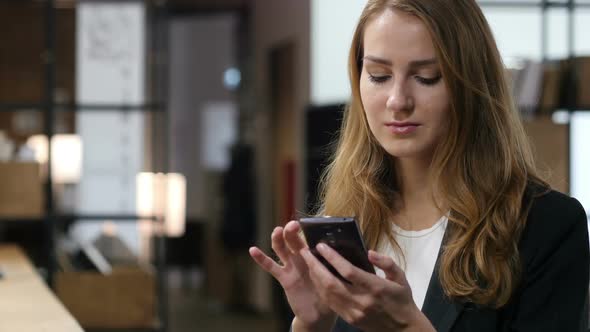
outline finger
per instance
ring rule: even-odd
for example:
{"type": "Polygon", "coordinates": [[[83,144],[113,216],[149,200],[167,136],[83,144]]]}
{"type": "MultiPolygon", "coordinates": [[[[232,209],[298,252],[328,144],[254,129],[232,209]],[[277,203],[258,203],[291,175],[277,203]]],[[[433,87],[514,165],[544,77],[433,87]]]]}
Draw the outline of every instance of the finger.
{"type": "Polygon", "coordinates": [[[285,240],[283,236],[283,227],[276,227],[273,231],[271,235],[271,246],[274,251],[285,266],[289,261],[290,253],[285,243],[285,240]]]}
{"type": "Polygon", "coordinates": [[[317,289],[322,293],[323,292],[328,291],[333,294],[336,293],[342,293],[346,291],[346,287],[342,281],[338,278],[312,254],[309,248],[305,248],[300,251],[301,255],[308,267],[309,275],[317,289]]]}
{"type": "Polygon", "coordinates": [[[264,270],[272,275],[278,280],[281,275],[282,270],[281,266],[272,259],[265,254],[259,249],[256,247],[251,247],[249,250],[249,254],[258,265],[264,270]]]}
{"type": "Polygon", "coordinates": [[[314,256],[308,248],[301,249],[301,255],[308,266],[309,276],[323,301],[336,313],[340,316],[342,316],[357,306],[352,304],[357,302],[354,296],[355,290],[352,286],[344,282],[337,277],[314,256]]]}
{"type": "Polygon", "coordinates": [[[369,250],[368,258],[370,262],[382,270],[383,270],[387,279],[395,282],[401,285],[408,286],[408,283],[404,271],[395,263],[391,257],[380,254],[375,251],[369,250]]]}
{"type": "Polygon", "coordinates": [[[373,275],[355,266],[343,257],[337,252],[329,246],[323,243],[319,243],[316,248],[321,255],[337,270],[340,275],[354,285],[366,288],[370,287],[372,283],[372,279],[373,275]]]}
{"type": "Polygon", "coordinates": [[[288,247],[294,254],[299,253],[302,249],[306,247],[306,243],[304,241],[301,237],[299,233],[301,229],[299,223],[296,221],[291,221],[285,225],[283,234],[288,247]]]}

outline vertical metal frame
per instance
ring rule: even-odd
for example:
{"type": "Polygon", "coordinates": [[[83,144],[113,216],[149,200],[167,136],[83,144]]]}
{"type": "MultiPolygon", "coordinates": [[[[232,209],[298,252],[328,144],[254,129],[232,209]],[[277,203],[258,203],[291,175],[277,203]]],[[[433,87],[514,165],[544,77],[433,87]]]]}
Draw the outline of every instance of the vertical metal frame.
{"type": "Polygon", "coordinates": [[[46,238],[47,268],[47,280],[49,285],[53,287],[54,275],[56,271],[55,242],[54,236],[56,223],[53,191],[52,168],[52,153],[51,138],[54,133],[55,111],[55,103],[54,98],[56,86],[56,9],[54,0],[46,0],[45,5],[45,48],[43,58],[45,68],[44,101],[43,109],[44,133],[48,140],[47,181],[45,184],[45,209],[46,219],[44,222],[44,226],[46,238]]]}
{"type": "MultiPolygon", "coordinates": [[[[168,21],[167,13],[162,2],[147,1],[146,5],[147,11],[148,42],[147,51],[151,60],[147,69],[151,80],[149,96],[157,99],[158,108],[158,112],[151,112],[151,130],[152,168],[160,172],[167,173],[169,166],[168,148],[169,144],[169,115],[167,111],[168,89],[168,21]],[[158,140],[163,140],[163,144],[157,144],[158,140]]],[[[156,310],[160,325],[157,330],[163,332],[168,331],[169,323],[168,310],[169,306],[167,285],[168,285],[166,258],[166,237],[158,230],[153,238],[153,254],[156,271],[156,292],[158,301],[156,310]]],[[[155,222],[163,226],[164,220],[160,218],[155,222]]],[[[161,230],[164,227],[156,227],[161,230]]]]}

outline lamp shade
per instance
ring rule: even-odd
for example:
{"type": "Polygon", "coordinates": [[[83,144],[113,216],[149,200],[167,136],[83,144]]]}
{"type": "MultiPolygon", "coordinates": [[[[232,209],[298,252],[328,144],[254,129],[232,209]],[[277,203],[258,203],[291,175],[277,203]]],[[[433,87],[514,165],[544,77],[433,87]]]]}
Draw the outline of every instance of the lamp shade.
{"type": "Polygon", "coordinates": [[[137,191],[137,198],[136,203],[138,215],[143,217],[156,216],[164,218],[164,230],[167,236],[172,237],[177,237],[183,235],[185,230],[186,206],[186,179],[182,174],[174,173],[162,174],[164,173],[155,173],[143,172],[138,174],[136,179],[137,191]]]}
{"type": "Polygon", "coordinates": [[[168,173],[166,179],[166,187],[167,197],[165,221],[166,219],[166,233],[170,236],[180,236],[184,234],[185,230],[186,208],[186,180],[183,175],[176,173],[168,173]]]}
{"type": "MultiPolygon", "coordinates": [[[[60,134],[52,136],[52,146],[51,157],[52,179],[57,183],[75,183],[79,181],[81,174],[82,155],[83,151],[81,139],[78,135],[72,134],[60,134]]],[[[35,151],[35,159],[42,164],[46,164],[48,157],[48,150],[47,137],[43,135],[33,135],[27,141],[27,145],[35,151]]]]}

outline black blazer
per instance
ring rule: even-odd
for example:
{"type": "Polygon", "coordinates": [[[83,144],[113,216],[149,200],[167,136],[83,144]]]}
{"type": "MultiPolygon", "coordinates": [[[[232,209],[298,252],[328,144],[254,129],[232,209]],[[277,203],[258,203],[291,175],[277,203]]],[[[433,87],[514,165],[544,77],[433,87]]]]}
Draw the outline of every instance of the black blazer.
{"type": "MultiPolygon", "coordinates": [[[[427,292],[422,310],[438,332],[489,332],[493,331],[528,332],[552,332],[587,331],[588,309],[588,298],[590,255],[588,239],[587,216],[580,203],[575,199],[554,191],[550,191],[533,199],[526,226],[523,232],[519,245],[523,270],[520,284],[507,305],[497,310],[489,308],[479,307],[471,303],[461,303],[449,300],[444,294],[435,267],[427,292]]],[[[332,332],[360,332],[339,318],[332,332]]]]}

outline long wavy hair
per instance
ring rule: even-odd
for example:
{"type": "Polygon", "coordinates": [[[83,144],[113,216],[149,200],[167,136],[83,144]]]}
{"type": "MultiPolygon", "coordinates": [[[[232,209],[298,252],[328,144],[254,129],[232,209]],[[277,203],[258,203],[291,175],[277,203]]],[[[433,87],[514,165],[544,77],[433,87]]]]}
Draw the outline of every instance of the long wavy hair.
{"type": "Polygon", "coordinates": [[[447,296],[460,300],[497,308],[507,303],[519,280],[521,263],[519,258],[518,243],[528,215],[528,204],[523,204],[526,186],[532,182],[547,188],[546,183],[538,177],[529,143],[510,92],[504,67],[490,28],[475,0],[369,0],[362,13],[354,34],[349,55],[349,75],[352,93],[351,100],[345,110],[343,122],[333,157],[322,178],[321,184],[319,213],[327,215],[356,215],[369,248],[377,249],[383,241],[388,241],[399,251],[392,233],[391,222],[400,196],[392,157],[379,144],[370,130],[363,107],[359,88],[363,54],[363,35],[365,28],[372,18],[386,10],[397,10],[417,16],[429,30],[451,100],[449,131],[444,141],[439,143],[432,158],[430,178],[434,194],[445,199],[444,205],[450,212],[443,250],[438,268],[440,281],[447,296]]]}

